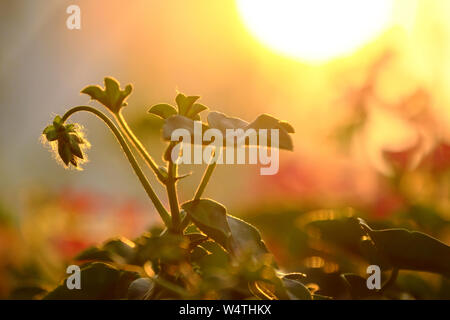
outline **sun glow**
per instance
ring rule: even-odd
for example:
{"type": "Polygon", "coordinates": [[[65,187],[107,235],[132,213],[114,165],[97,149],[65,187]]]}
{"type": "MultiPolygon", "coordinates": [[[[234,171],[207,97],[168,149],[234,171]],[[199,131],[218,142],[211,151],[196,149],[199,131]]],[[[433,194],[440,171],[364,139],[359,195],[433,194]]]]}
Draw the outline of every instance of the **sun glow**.
{"type": "Polygon", "coordinates": [[[302,60],[318,62],[327,60],[352,53],[378,36],[390,25],[395,0],[237,0],[237,6],[244,22],[248,28],[262,43],[279,52],[302,60]]]}

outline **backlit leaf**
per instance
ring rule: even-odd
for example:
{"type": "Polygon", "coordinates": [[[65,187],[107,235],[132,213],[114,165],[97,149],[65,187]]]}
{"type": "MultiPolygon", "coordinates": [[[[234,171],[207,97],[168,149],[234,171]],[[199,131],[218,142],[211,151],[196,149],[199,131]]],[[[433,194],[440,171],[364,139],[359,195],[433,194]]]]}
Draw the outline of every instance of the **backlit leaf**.
{"type": "Polygon", "coordinates": [[[272,145],[270,130],[273,129],[278,130],[278,135],[279,133],[278,140],[279,138],[278,144],[278,148],[293,151],[293,144],[291,136],[289,135],[289,131],[294,131],[292,127],[289,124],[280,122],[279,120],[267,114],[262,115],[258,116],[256,120],[249,124],[246,128],[247,129],[251,128],[256,130],[265,129],[269,130],[267,134],[268,140],[268,145],[272,145]],[[288,131],[284,128],[288,128],[288,131]]]}
{"type": "Polygon", "coordinates": [[[287,278],[283,278],[283,282],[289,296],[291,300],[312,300],[312,296],[310,290],[300,282],[298,281],[287,278]]]}
{"type": "Polygon", "coordinates": [[[230,228],[227,222],[226,208],[220,204],[212,200],[206,199],[201,199],[199,200],[194,200],[183,204],[182,207],[188,214],[195,225],[203,232],[226,248],[231,232],[230,228]]]}
{"type": "Polygon", "coordinates": [[[370,231],[369,233],[379,251],[388,259],[391,264],[397,268],[432,272],[450,275],[450,247],[442,242],[432,237],[420,232],[412,232],[405,229],[386,229],[388,230],[370,231]]]}
{"type": "Polygon", "coordinates": [[[93,86],[88,86],[80,92],[89,95],[92,100],[96,100],[102,104],[114,113],[119,112],[122,107],[127,105],[125,101],[132,91],[132,87],[129,83],[124,90],[121,90],[118,82],[116,79],[109,77],[105,77],[104,82],[105,88],[103,89],[97,85],[93,86]]]}
{"type": "Polygon", "coordinates": [[[145,300],[149,296],[151,292],[154,287],[154,281],[153,281],[149,278],[140,278],[135,280],[130,284],[130,285],[128,289],[127,298],[131,300],[145,300]]]}
{"type": "Polygon", "coordinates": [[[211,128],[214,128],[219,130],[224,134],[226,134],[226,130],[229,129],[241,129],[245,128],[248,124],[249,123],[245,121],[238,118],[235,118],[229,117],[222,113],[218,112],[210,112],[207,117],[208,123],[211,128]]]}
{"type": "Polygon", "coordinates": [[[228,244],[228,249],[236,255],[241,255],[247,252],[251,252],[252,255],[256,257],[260,257],[269,253],[263,241],[259,232],[255,227],[248,223],[238,218],[234,217],[230,215],[227,215],[227,220],[229,227],[231,231],[231,238],[228,244]]]}
{"type": "Polygon", "coordinates": [[[178,113],[183,116],[188,116],[194,103],[201,97],[197,96],[185,96],[184,94],[180,93],[176,96],[176,101],[178,108],[178,113]]]}
{"type": "Polygon", "coordinates": [[[82,290],[69,290],[66,284],[66,280],[54,290],[49,293],[44,299],[55,300],[106,299],[118,299],[126,297],[129,284],[138,277],[138,274],[133,272],[120,270],[109,264],[97,262],[82,267],[80,277],[82,290]]]}
{"type": "Polygon", "coordinates": [[[172,106],[168,104],[158,104],[153,106],[152,106],[148,112],[157,116],[163,119],[166,119],[172,116],[177,114],[177,110],[172,106]]]}
{"type": "Polygon", "coordinates": [[[377,292],[372,290],[369,290],[367,286],[367,280],[360,276],[359,275],[347,273],[348,274],[342,274],[341,276],[347,285],[349,291],[352,298],[355,299],[363,299],[377,294],[377,292]]]}

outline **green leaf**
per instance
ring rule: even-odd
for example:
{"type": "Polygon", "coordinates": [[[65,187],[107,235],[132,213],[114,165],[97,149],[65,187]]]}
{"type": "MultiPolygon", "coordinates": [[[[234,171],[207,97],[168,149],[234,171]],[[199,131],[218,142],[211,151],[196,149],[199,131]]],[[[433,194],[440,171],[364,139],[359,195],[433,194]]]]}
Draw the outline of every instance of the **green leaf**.
{"type": "Polygon", "coordinates": [[[280,126],[287,132],[292,134],[295,133],[295,130],[289,123],[284,121],[280,121],[279,123],[279,127],[280,126]]]}
{"type": "Polygon", "coordinates": [[[75,260],[80,261],[90,260],[101,261],[105,261],[112,262],[113,260],[109,252],[98,247],[99,246],[94,246],[88,248],[84,250],[75,257],[75,260]]]}
{"type": "Polygon", "coordinates": [[[301,282],[305,280],[307,278],[306,274],[296,272],[296,273],[281,274],[283,279],[288,279],[297,281],[301,282]]]}
{"type": "Polygon", "coordinates": [[[106,261],[124,263],[129,263],[133,260],[135,253],[135,244],[130,240],[123,237],[119,237],[107,241],[101,246],[96,246],[90,247],[78,254],[75,259],[80,261],[85,260],[106,261]]]}
{"type": "Polygon", "coordinates": [[[180,93],[176,96],[176,101],[178,108],[178,112],[179,114],[184,116],[188,116],[189,113],[191,108],[196,101],[201,97],[197,96],[185,96],[184,94],[180,93]]]}
{"type": "MultiPolygon", "coordinates": [[[[162,135],[163,139],[167,141],[171,141],[172,131],[179,129],[185,129],[189,132],[191,141],[183,141],[189,143],[189,142],[193,143],[195,142],[191,140],[194,136],[194,121],[184,116],[176,115],[166,119],[166,120],[163,126],[162,135]]],[[[204,124],[202,124],[202,133],[209,128],[204,124]]]]}
{"type": "Polygon", "coordinates": [[[269,253],[263,241],[259,232],[255,227],[248,223],[238,218],[234,217],[230,215],[227,215],[227,219],[228,225],[231,231],[231,238],[228,244],[228,248],[234,255],[239,256],[249,252],[255,257],[260,257],[269,253]]]}
{"type": "Polygon", "coordinates": [[[189,239],[189,249],[191,250],[193,249],[208,239],[208,237],[200,233],[192,233],[184,235],[189,239]]]}
{"type": "Polygon", "coordinates": [[[82,290],[71,290],[67,288],[66,281],[65,279],[62,284],[48,294],[44,299],[51,300],[75,300],[86,299],[90,300],[99,299],[118,299],[126,297],[129,284],[138,277],[138,273],[127,271],[122,271],[111,265],[104,263],[96,262],[82,267],[80,277],[82,290]]]}
{"type": "Polygon", "coordinates": [[[220,130],[223,134],[226,134],[226,130],[229,129],[244,129],[248,124],[249,123],[245,121],[238,118],[229,117],[222,113],[218,112],[210,112],[208,115],[207,120],[210,127],[213,128],[220,130]]]}
{"type": "Polygon", "coordinates": [[[226,208],[220,204],[212,200],[206,199],[200,199],[187,202],[182,205],[182,207],[188,214],[195,225],[203,232],[211,238],[221,244],[224,248],[228,248],[228,242],[231,235],[231,231],[227,221],[226,208]]]}
{"type": "MultiPolygon", "coordinates": [[[[252,128],[257,130],[264,129],[270,130],[272,129],[279,130],[279,135],[278,148],[287,150],[292,151],[293,149],[293,144],[291,136],[289,135],[289,131],[294,132],[293,127],[284,122],[280,122],[278,119],[266,114],[258,116],[256,120],[249,124],[246,129],[252,128]],[[284,128],[288,128],[288,132],[286,129],[284,128]]],[[[267,135],[268,139],[268,145],[271,145],[272,141],[271,140],[271,135],[268,131],[267,135]]]]}
{"type": "MultiPolygon", "coordinates": [[[[292,140],[288,132],[283,128],[288,126],[282,123],[278,120],[268,115],[260,115],[255,121],[250,124],[238,118],[232,118],[218,112],[210,112],[207,118],[209,126],[202,124],[202,132],[210,128],[217,129],[223,133],[224,137],[223,145],[226,146],[227,142],[227,139],[233,139],[233,144],[236,137],[236,134],[227,138],[228,130],[233,130],[242,129],[242,137],[243,139],[247,129],[252,129],[256,130],[256,135],[260,134],[260,129],[264,129],[268,130],[267,135],[267,146],[272,146],[270,129],[277,129],[279,134],[278,148],[289,150],[293,150],[293,145],[292,140]]],[[[194,128],[194,119],[181,115],[178,115],[167,118],[165,122],[162,134],[164,140],[171,141],[172,132],[177,129],[185,129],[190,135],[191,143],[194,143],[191,138],[195,135],[194,128]]],[[[246,139],[247,146],[251,143],[253,139],[246,139]]],[[[208,144],[211,142],[203,142],[202,143],[208,144]]],[[[255,143],[259,146],[259,141],[255,143]]]]}
{"type": "Polygon", "coordinates": [[[257,298],[261,300],[277,300],[278,297],[276,296],[275,287],[274,285],[267,282],[261,281],[257,280],[259,281],[254,281],[248,282],[248,288],[253,295],[257,298]]]}
{"type": "Polygon", "coordinates": [[[119,238],[112,239],[108,241],[102,246],[104,250],[108,250],[107,251],[120,256],[121,257],[125,259],[125,261],[129,262],[134,258],[135,252],[135,244],[130,240],[124,237],[117,237],[119,238]]]}
{"type": "Polygon", "coordinates": [[[393,267],[379,250],[374,243],[369,234],[370,227],[360,218],[351,217],[349,218],[313,221],[306,226],[310,231],[321,239],[350,253],[358,255],[365,259],[371,264],[375,264],[379,266],[383,269],[389,269],[393,267]]]}
{"type": "Polygon", "coordinates": [[[136,255],[134,261],[137,264],[143,264],[147,261],[160,261],[163,263],[175,263],[185,259],[188,254],[188,249],[189,243],[187,239],[181,235],[175,234],[167,233],[161,236],[143,237],[137,242],[136,255]]]}
{"type": "Polygon", "coordinates": [[[196,262],[198,261],[209,254],[204,248],[198,246],[194,248],[190,254],[190,261],[192,262],[196,262]]]}
{"type": "Polygon", "coordinates": [[[370,236],[378,249],[389,261],[395,267],[401,269],[417,270],[438,273],[446,275],[450,275],[450,247],[442,242],[430,236],[420,232],[412,232],[405,229],[389,229],[376,231],[374,230],[369,231],[370,236]]]}
{"type": "Polygon", "coordinates": [[[105,89],[105,94],[113,101],[118,99],[120,95],[120,88],[117,80],[114,79],[109,77],[105,77],[104,79],[105,89]]]}
{"type": "MultiPolygon", "coordinates": [[[[206,269],[212,270],[214,272],[221,268],[226,268],[229,264],[230,258],[228,253],[224,250],[223,246],[219,245],[216,241],[206,241],[196,248],[201,248],[207,251],[207,255],[200,254],[201,256],[198,260],[199,265],[200,265],[202,270],[206,272],[206,269]]],[[[193,250],[192,254],[195,252],[193,250]]]]}
{"type": "Polygon", "coordinates": [[[347,285],[350,294],[353,299],[363,299],[372,296],[377,295],[377,291],[367,289],[367,280],[360,276],[359,275],[347,273],[348,274],[342,274],[341,276],[347,285]]]}
{"type": "Polygon", "coordinates": [[[368,234],[361,223],[365,223],[360,219],[351,217],[352,218],[321,220],[314,221],[308,224],[307,228],[317,234],[321,239],[354,253],[362,254],[360,248],[360,241],[369,235],[368,234]]]}
{"type": "Polygon", "coordinates": [[[278,130],[278,148],[293,151],[293,143],[289,134],[294,132],[294,128],[285,122],[281,122],[277,119],[269,115],[265,114],[258,116],[256,120],[249,124],[249,123],[238,118],[229,117],[222,113],[216,112],[210,112],[208,115],[208,123],[211,128],[219,129],[224,135],[228,129],[234,130],[241,129],[245,131],[249,129],[254,129],[259,136],[260,130],[263,129],[268,130],[267,135],[267,145],[270,146],[272,145],[270,130],[274,129],[278,130]]]}
{"type": "Polygon", "coordinates": [[[371,265],[377,265],[383,270],[393,269],[392,265],[385,255],[381,252],[372,239],[369,237],[360,241],[359,245],[360,249],[360,253],[367,261],[371,265]]]}
{"type": "Polygon", "coordinates": [[[118,82],[116,79],[109,77],[105,77],[104,80],[105,90],[98,86],[89,86],[83,89],[81,92],[90,96],[92,100],[96,100],[102,104],[114,113],[119,112],[122,107],[127,105],[125,101],[132,91],[132,87],[129,83],[122,91],[118,82]]]}
{"type": "Polygon", "coordinates": [[[450,247],[442,242],[432,237],[420,232],[413,232],[403,229],[372,230],[362,219],[352,218],[318,221],[311,222],[308,226],[320,231],[321,237],[325,240],[352,252],[357,253],[363,256],[372,264],[378,264],[382,269],[394,267],[398,269],[406,269],[433,272],[446,275],[450,275],[450,247]]]}
{"type": "Polygon", "coordinates": [[[356,254],[364,258],[371,264],[375,264],[379,266],[383,269],[388,269],[392,268],[391,264],[387,260],[374,243],[369,234],[370,227],[360,218],[351,217],[349,218],[314,221],[308,224],[307,228],[317,234],[321,239],[341,248],[353,254],[356,254]]]}
{"type": "Polygon", "coordinates": [[[200,120],[199,112],[200,113],[204,111],[209,109],[207,107],[203,105],[204,104],[194,103],[191,107],[188,113],[187,112],[187,117],[188,117],[194,120],[200,120]]]}
{"type": "Polygon", "coordinates": [[[155,286],[154,282],[149,278],[140,278],[135,280],[129,285],[127,297],[130,300],[144,300],[149,297],[150,293],[151,295],[152,290],[155,286]]]}
{"type": "Polygon", "coordinates": [[[168,104],[158,104],[153,106],[152,106],[148,112],[148,113],[153,114],[163,119],[166,119],[177,114],[177,110],[172,106],[168,104]]]}
{"type": "Polygon", "coordinates": [[[432,283],[426,278],[419,274],[406,273],[404,274],[399,274],[398,279],[397,277],[396,285],[403,290],[414,296],[415,299],[421,300],[442,299],[437,296],[434,288],[432,283]]]}
{"type": "MultiPolygon", "coordinates": [[[[249,281],[248,286],[249,290],[257,297],[264,300],[287,300],[292,299],[292,295],[289,294],[289,290],[287,289],[283,280],[275,276],[267,280],[263,280],[249,281]]],[[[300,291],[300,288],[299,288],[293,291],[300,291]]],[[[299,292],[296,293],[300,294],[299,292]]]]}
{"type": "Polygon", "coordinates": [[[310,290],[300,282],[298,281],[287,278],[283,278],[283,282],[286,289],[287,289],[287,293],[291,300],[312,300],[312,296],[310,290]]]}
{"type": "Polygon", "coordinates": [[[97,85],[92,85],[84,88],[81,92],[90,96],[92,100],[96,100],[102,103],[107,103],[107,98],[105,93],[103,89],[97,85]]]}

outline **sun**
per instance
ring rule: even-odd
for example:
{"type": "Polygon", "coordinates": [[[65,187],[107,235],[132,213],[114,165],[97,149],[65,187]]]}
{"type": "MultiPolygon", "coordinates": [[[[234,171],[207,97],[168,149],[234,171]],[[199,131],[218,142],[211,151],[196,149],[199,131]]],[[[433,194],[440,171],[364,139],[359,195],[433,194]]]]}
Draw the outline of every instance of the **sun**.
{"type": "Polygon", "coordinates": [[[303,60],[314,62],[321,62],[352,53],[378,36],[390,26],[394,4],[394,0],[236,0],[239,13],[248,29],[265,45],[283,54],[303,60]]]}

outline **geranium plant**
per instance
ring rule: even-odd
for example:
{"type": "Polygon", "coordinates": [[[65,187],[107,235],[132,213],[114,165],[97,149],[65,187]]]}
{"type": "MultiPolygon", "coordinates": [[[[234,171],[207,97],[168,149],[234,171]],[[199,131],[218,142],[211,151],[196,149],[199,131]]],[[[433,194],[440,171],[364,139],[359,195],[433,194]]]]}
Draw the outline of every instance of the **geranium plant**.
{"type": "MultiPolygon", "coordinates": [[[[81,111],[93,114],[104,122],[116,138],[139,180],[164,223],[164,228],[153,228],[136,239],[115,238],[97,246],[91,247],[77,255],[75,259],[81,268],[81,290],[70,290],[66,285],[66,279],[57,287],[46,294],[47,299],[296,299],[332,299],[316,293],[317,288],[309,285],[308,275],[301,273],[285,273],[277,264],[255,227],[229,213],[225,206],[213,200],[204,198],[203,194],[216,167],[215,163],[209,164],[191,200],[180,205],[177,194],[177,182],[188,175],[179,175],[178,166],[169,155],[179,142],[169,141],[170,133],[177,128],[191,128],[193,121],[200,121],[200,113],[209,109],[198,101],[200,97],[178,94],[175,99],[176,105],[158,104],[150,108],[149,112],[165,120],[161,136],[169,142],[163,156],[166,166],[157,165],[125,120],[122,112],[133,86],[127,85],[123,90],[115,79],[107,77],[104,82],[104,88],[97,86],[89,86],[80,91],[105,106],[111,117],[93,106],[77,106],[70,109],[62,116],[56,116],[52,124],[46,127],[43,134],[65,166],[79,168],[85,159],[85,152],[89,144],[81,131],[80,126],[69,121],[71,116],[81,111]],[[147,178],[135,157],[136,152],[141,156],[162,185],[166,188],[169,208],[165,207],[147,178]]],[[[428,271],[448,275],[450,271],[450,251],[447,245],[425,234],[398,229],[382,230],[372,230],[362,219],[347,218],[340,220],[315,221],[307,226],[318,232],[324,240],[357,253],[369,262],[389,271],[390,275],[380,290],[369,290],[365,285],[365,278],[355,274],[342,274],[342,284],[353,298],[382,297],[388,287],[394,282],[399,270],[404,269],[428,271]]],[[[250,123],[215,112],[209,112],[207,123],[202,123],[203,127],[223,130],[231,128],[279,129],[279,149],[292,150],[293,146],[290,134],[294,133],[292,126],[269,115],[262,115],[250,123]]]]}

